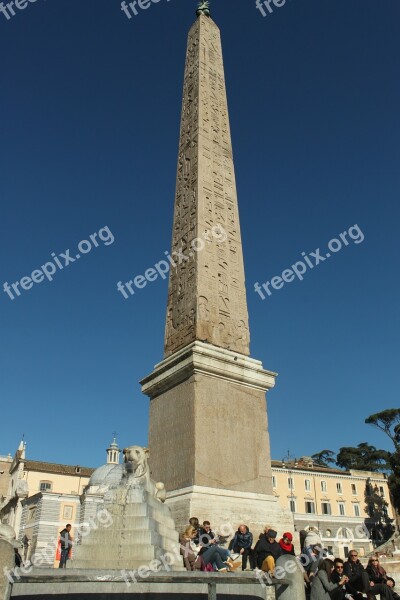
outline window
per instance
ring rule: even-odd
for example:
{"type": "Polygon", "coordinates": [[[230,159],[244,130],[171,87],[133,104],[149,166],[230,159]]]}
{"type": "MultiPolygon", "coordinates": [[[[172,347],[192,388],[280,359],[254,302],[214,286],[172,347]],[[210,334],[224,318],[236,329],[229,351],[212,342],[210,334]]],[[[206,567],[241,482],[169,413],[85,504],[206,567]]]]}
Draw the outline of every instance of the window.
{"type": "Polygon", "coordinates": [[[345,504],[343,502],[339,502],[338,504],[338,508],[340,516],[345,516],[345,504]]]}
{"type": "Polygon", "coordinates": [[[361,516],[360,515],[360,505],[358,504],[354,504],[354,515],[357,517],[361,516]]]}
{"type": "Polygon", "coordinates": [[[342,484],[339,482],[338,481],[336,485],[337,489],[337,493],[340,494],[342,494],[343,493],[342,488],[342,484]]]}
{"type": "Polygon", "coordinates": [[[39,488],[41,492],[47,492],[51,491],[52,487],[52,483],[48,481],[44,481],[40,482],[40,488],[39,488]]]}
{"type": "Polygon", "coordinates": [[[70,521],[68,520],[72,520],[73,512],[73,507],[71,506],[64,506],[63,509],[63,520],[70,521]]]}
{"type": "Polygon", "coordinates": [[[356,484],[351,484],[352,493],[353,495],[357,495],[357,489],[356,484]]]}
{"type": "Polygon", "coordinates": [[[385,495],[384,491],[384,487],[382,486],[380,486],[379,489],[381,496],[384,497],[385,495]]]}
{"type": "Polygon", "coordinates": [[[80,474],[81,472],[81,470],[79,466],[76,466],[75,468],[75,472],[76,474],[80,474]]]}
{"type": "Polygon", "coordinates": [[[321,481],[321,491],[326,493],[327,491],[327,485],[326,481],[321,481]]]}
{"type": "Polygon", "coordinates": [[[306,513],[311,514],[315,514],[315,506],[314,502],[310,501],[306,501],[305,504],[305,509],[306,513]]]}
{"type": "Polygon", "coordinates": [[[277,487],[276,480],[276,476],[272,476],[272,486],[275,490],[277,487]]]}
{"type": "Polygon", "coordinates": [[[309,479],[305,479],[305,491],[309,492],[310,490],[311,492],[311,481],[309,479]]]}
{"type": "Polygon", "coordinates": [[[292,477],[288,477],[288,486],[290,490],[294,490],[294,481],[292,477]]]}
{"type": "Polygon", "coordinates": [[[353,534],[351,530],[344,527],[345,528],[339,528],[337,532],[337,538],[341,540],[352,540],[353,538],[353,534]]]}
{"type": "Polygon", "coordinates": [[[331,504],[328,502],[322,502],[321,504],[322,514],[325,515],[331,515],[331,504]]]}
{"type": "Polygon", "coordinates": [[[291,499],[289,503],[289,506],[292,513],[295,513],[296,511],[296,505],[295,500],[291,499]]]}
{"type": "Polygon", "coordinates": [[[36,506],[32,507],[29,508],[29,509],[27,521],[30,522],[31,522],[35,519],[36,513],[36,506]]]}

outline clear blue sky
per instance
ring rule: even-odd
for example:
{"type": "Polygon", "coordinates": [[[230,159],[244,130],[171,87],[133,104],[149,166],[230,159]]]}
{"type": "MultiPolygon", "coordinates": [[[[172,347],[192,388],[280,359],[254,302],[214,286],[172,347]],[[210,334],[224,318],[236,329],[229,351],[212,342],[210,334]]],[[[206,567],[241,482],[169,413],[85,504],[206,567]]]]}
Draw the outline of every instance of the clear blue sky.
{"type": "MultiPolygon", "coordinates": [[[[24,432],[29,458],[93,466],[105,463],[105,449],[116,429],[120,446],[147,443],[148,401],[137,384],[162,358],[167,282],[160,279],[125,301],[115,283],[128,280],[154,265],[170,247],[182,85],[187,32],[194,18],[195,0],[163,0],[129,20],[120,9],[120,0],[37,0],[8,20],[0,13],[1,81],[0,220],[1,286],[21,279],[67,249],[75,252],[79,241],[107,226],[116,240],[100,246],[55,274],[53,282],[37,283],[13,300],[0,289],[1,419],[0,454],[14,452],[24,432]]],[[[399,335],[399,105],[400,6],[398,0],[290,0],[263,18],[252,0],[214,0],[213,15],[222,32],[242,231],[251,329],[251,355],[279,374],[276,387],[268,396],[272,457],[280,459],[288,449],[297,456],[365,441],[387,447],[384,435],[363,424],[365,417],[384,408],[398,407],[399,335]],[[253,288],[255,281],[266,282],[318,247],[326,250],[328,241],[357,223],[366,238],[361,244],[352,244],[262,301],[253,288]]]]}

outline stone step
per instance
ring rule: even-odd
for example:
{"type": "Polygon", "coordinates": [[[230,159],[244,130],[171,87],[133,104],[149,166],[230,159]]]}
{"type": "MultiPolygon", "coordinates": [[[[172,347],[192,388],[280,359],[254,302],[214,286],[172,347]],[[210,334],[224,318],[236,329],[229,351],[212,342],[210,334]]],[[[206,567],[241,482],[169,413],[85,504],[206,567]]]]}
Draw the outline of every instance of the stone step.
{"type": "Polygon", "coordinates": [[[150,517],[175,530],[175,523],[169,512],[168,508],[159,502],[155,504],[153,505],[147,505],[143,503],[134,503],[124,506],[105,506],[110,513],[113,519],[128,517],[130,518],[135,517],[150,517]]]}

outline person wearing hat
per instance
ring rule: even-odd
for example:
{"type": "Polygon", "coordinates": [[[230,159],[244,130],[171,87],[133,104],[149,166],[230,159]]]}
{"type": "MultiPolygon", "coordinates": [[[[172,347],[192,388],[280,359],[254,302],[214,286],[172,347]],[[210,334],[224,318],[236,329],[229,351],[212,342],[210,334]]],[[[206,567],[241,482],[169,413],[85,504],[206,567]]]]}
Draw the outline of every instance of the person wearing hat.
{"type": "Polygon", "coordinates": [[[312,548],[317,545],[322,546],[322,541],[319,533],[317,529],[313,527],[309,527],[304,540],[304,546],[302,546],[302,553],[306,555],[311,560],[313,560],[312,552],[312,548]]]}
{"type": "Polygon", "coordinates": [[[293,538],[293,535],[289,532],[285,532],[279,542],[280,550],[281,548],[281,553],[282,555],[286,554],[295,555],[294,548],[294,546],[292,542],[293,538]]]}
{"type": "Polygon", "coordinates": [[[257,568],[269,573],[273,572],[277,558],[282,554],[281,548],[279,544],[276,540],[277,532],[270,528],[260,535],[259,539],[254,549],[255,558],[256,560],[257,568]]]}

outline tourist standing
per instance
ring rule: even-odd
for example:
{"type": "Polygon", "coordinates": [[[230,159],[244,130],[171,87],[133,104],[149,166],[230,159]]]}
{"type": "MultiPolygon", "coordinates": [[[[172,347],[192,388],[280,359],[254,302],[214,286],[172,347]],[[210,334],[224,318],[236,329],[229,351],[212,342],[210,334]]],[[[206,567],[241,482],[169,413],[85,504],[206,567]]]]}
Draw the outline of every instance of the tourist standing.
{"type": "Polygon", "coordinates": [[[67,524],[65,528],[60,532],[60,538],[61,554],[60,559],[59,568],[66,568],[66,564],[73,544],[73,539],[70,533],[71,529],[71,524],[67,524]]]}

